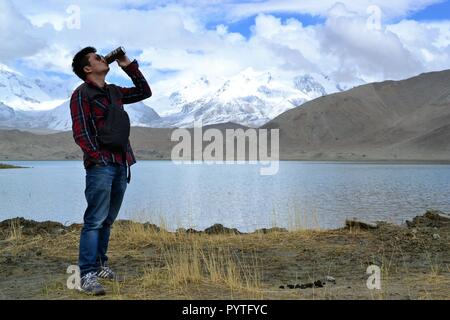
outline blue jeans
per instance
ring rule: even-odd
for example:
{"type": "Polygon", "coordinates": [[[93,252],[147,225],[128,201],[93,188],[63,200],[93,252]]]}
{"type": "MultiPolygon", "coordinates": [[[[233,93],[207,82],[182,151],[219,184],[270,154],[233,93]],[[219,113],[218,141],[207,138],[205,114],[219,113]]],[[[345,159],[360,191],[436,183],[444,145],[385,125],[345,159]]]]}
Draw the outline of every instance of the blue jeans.
{"type": "Polygon", "coordinates": [[[108,247],[111,226],[115,220],[120,209],[127,185],[127,177],[126,166],[122,166],[110,164],[106,166],[95,166],[86,169],[86,184],[85,195],[87,202],[87,208],[84,214],[84,224],[80,235],[79,258],[79,264],[81,276],[93,271],[97,271],[102,265],[106,265],[108,258],[106,254],[108,247]]]}

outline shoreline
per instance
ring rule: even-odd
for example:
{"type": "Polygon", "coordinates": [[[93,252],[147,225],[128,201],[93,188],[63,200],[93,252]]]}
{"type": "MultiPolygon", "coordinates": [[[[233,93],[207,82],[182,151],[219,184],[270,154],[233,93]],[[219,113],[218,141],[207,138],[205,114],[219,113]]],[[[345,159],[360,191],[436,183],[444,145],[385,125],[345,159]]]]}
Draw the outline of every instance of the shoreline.
{"type": "MultiPolygon", "coordinates": [[[[402,222],[381,220],[375,220],[359,219],[356,217],[348,217],[343,220],[341,225],[332,227],[322,227],[318,225],[310,226],[288,226],[290,227],[276,225],[268,226],[264,226],[249,230],[227,225],[217,222],[203,229],[192,227],[179,226],[175,227],[168,227],[167,222],[163,222],[164,227],[158,225],[152,221],[141,221],[130,218],[126,219],[118,218],[113,224],[132,224],[141,225],[145,228],[157,229],[169,233],[175,234],[182,232],[197,234],[232,233],[234,234],[247,235],[262,233],[279,232],[286,232],[286,233],[299,231],[310,232],[330,232],[337,231],[348,228],[347,223],[354,221],[369,225],[389,225],[396,227],[403,228],[409,220],[402,220],[402,222]]],[[[37,220],[20,216],[15,217],[0,218],[0,231],[13,221],[19,221],[28,228],[35,226],[39,229],[45,229],[48,227],[58,229],[64,232],[82,227],[83,221],[60,221],[44,219],[37,220]]],[[[429,209],[429,211],[443,212],[439,210],[429,209]]]]}
{"type": "MultiPolygon", "coordinates": [[[[322,159],[324,160],[316,159],[280,159],[279,162],[294,162],[317,163],[327,163],[350,164],[375,164],[410,165],[450,165],[450,160],[387,160],[383,159],[365,160],[340,159],[334,160],[322,159]]],[[[59,162],[63,161],[68,162],[83,162],[83,160],[69,159],[49,159],[27,160],[17,160],[7,159],[1,160],[0,158],[0,164],[4,162],[51,162],[49,161],[59,162]]],[[[171,159],[161,158],[163,159],[137,159],[137,163],[141,161],[164,161],[171,162],[171,159]]],[[[206,164],[204,161],[198,164],[206,164]]],[[[235,164],[235,161],[229,164],[235,164]]],[[[220,163],[222,165],[226,163],[220,163]]]]}
{"type": "MultiPolygon", "coordinates": [[[[180,227],[172,231],[151,222],[142,222],[126,219],[118,219],[113,223],[118,225],[128,224],[132,224],[141,226],[146,229],[156,230],[158,232],[164,232],[174,234],[180,233],[203,234],[233,234],[240,235],[265,234],[273,232],[281,232],[285,233],[294,232],[332,232],[350,228],[355,226],[360,229],[378,229],[379,226],[388,225],[395,228],[407,228],[414,221],[419,220],[424,217],[434,220],[446,220],[450,223],[450,215],[434,209],[427,209],[423,216],[416,216],[410,220],[406,220],[401,223],[396,223],[385,221],[370,221],[354,219],[346,219],[341,227],[333,228],[300,228],[292,230],[278,226],[258,228],[252,231],[242,231],[232,227],[227,227],[220,223],[216,223],[202,230],[200,229],[180,227]]],[[[60,222],[51,220],[43,220],[39,221],[22,217],[14,217],[0,221],[0,232],[8,228],[13,223],[18,223],[22,229],[26,229],[26,234],[33,235],[33,230],[44,231],[49,234],[56,233],[63,233],[72,230],[81,228],[84,223],[75,222],[64,224],[60,222]]]]}

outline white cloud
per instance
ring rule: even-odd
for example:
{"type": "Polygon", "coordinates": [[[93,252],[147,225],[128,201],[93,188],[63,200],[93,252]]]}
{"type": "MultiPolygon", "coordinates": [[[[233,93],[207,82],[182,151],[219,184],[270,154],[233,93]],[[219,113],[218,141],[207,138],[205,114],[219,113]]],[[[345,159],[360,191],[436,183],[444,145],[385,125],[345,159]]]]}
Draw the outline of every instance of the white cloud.
{"type": "Polygon", "coordinates": [[[0,62],[9,62],[15,59],[31,55],[33,54],[45,45],[45,40],[37,38],[33,35],[33,27],[29,21],[23,16],[9,0],[0,0],[0,41],[1,45],[0,54],[0,62]]]}
{"type": "MultiPolygon", "coordinates": [[[[450,22],[419,22],[408,20],[392,23],[389,19],[402,16],[436,2],[435,0],[415,0],[342,1],[336,4],[335,0],[313,1],[247,1],[239,3],[235,1],[156,1],[130,0],[124,3],[117,0],[109,1],[107,6],[102,2],[77,1],[81,16],[81,29],[68,29],[65,23],[69,14],[65,11],[72,2],[51,0],[44,2],[20,1],[15,10],[7,0],[0,0],[1,12],[10,11],[8,18],[0,20],[0,27],[10,34],[0,33],[0,39],[8,43],[0,53],[0,62],[17,57],[31,56],[23,59],[26,65],[39,71],[47,70],[71,74],[70,65],[73,54],[84,46],[93,45],[103,53],[119,45],[123,45],[138,58],[145,74],[151,77],[152,82],[170,77],[174,80],[198,78],[205,75],[212,77],[229,77],[249,67],[258,70],[273,70],[283,73],[300,74],[306,72],[322,73],[334,77],[337,81],[351,82],[361,78],[367,81],[405,78],[421,72],[450,68],[450,22]],[[326,23],[306,26],[294,18],[283,20],[274,16],[272,12],[283,12],[317,14],[325,17],[326,23]],[[226,22],[257,14],[249,39],[244,38],[241,34],[231,32],[226,22]],[[381,29],[368,27],[368,6],[373,4],[380,6],[382,14],[381,29]],[[32,24],[24,16],[28,17],[32,24]]],[[[125,75],[117,68],[112,68],[112,75],[125,75]]]]}
{"type": "MultiPolygon", "coordinates": [[[[268,0],[264,1],[244,1],[238,4],[230,5],[230,9],[228,12],[228,18],[236,20],[245,17],[252,16],[261,13],[265,13],[282,12],[323,16],[327,16],[329,8],[333,7],[337,1],[335,0],[305,0],[301,1],[283,0],[268,0]]],[[[406,14],[420,10],[432,4],[442,2],[442,0],[361,0],[356,1],[352,0],[338,0],[348,9],[362,15],[366,15],[367,8],[374,5],[378,6],[382,11],[384,16],[388,19],[405,16],[406,14]]]]}
{"type": "Polygon", "coordinates": [[[334,56],[339,58],[341,65],[346,66],[356,66],[356,70],[359,76],[369,79],[398,79],[418,72],[423,68],[416,56],[415,52],[409,50],[404,46],[399,37],[388,29],[383,27],[379,30],[375,28],[370,28],[367,23],[367,19],[347,11],[342,15],[332,15],[326,22],[325,27],[319,38],[321,39],[322,49],[334,56]]]}
{"type": "Polygon", "coordinates": [[[424,23],[408,20],[403,20],[397,24],[389,26],[386,28],[397,35],[404,46],[410,52],[414,52],[415,56],[420,62],[422,71],[437,71],[450,68],[450,21],[438,22],[431,22],[424,23]]]}
{"type": "Polygon", "coordinates": [[[33,56],[24,58],[24,61],[27,66],[34,69],[47,71],[58,72],[68,74],[72,74],[71,64],[73,56],[71,50],[64,46],[59,44],[54,43],[44,49],[39,51],[35,54],[33,56]]]}

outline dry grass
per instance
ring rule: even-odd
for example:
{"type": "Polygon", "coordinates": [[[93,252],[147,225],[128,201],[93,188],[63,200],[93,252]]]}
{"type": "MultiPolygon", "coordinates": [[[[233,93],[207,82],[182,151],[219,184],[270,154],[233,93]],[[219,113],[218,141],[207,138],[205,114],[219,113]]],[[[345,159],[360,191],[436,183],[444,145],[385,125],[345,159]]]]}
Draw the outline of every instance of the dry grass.
{"type": "Polygon", "coordinates": [[[115,226],[111,243],[121,243],[123,248],[133,249],[150,247],[158,249],[158,266],[146,266],[143,270],[142,283],[144,291],[151,287],[168,287],[172,290],[185,290],[192,285],[204,285],[220,287],[231,292],[239,292],[250,297],[258,296],[260,289],[261,270],[256,254],[245,258],[226,244],[240,242],[241,236],[233,234],[223,235],[212,235],[168,232],[164,230],[159,230],[136,223],[127,223],[115,226]]]}
{"type": "MultiPolygon", "coordinates": [[[[288,232],[277,231],[269,233],[233,234],[217,234],[170,232],[154,225],[123,221],[115,223],[112,231],[109,251],[112,263],[125,277],[124,281],[105,284],[108,295],[99,299],[304,299],[391,299],[399,296],[414,299],[449,298],[450,272],[447,253],[427,249],[436,243],[424,234],[419,233],[413,237],[403,238],[405,231],[396,227],[369,232],[357,229],[343,230],[305,230],[304,215],[294,210],[288,232]],[[321,278],[326,275],[334,275],[338,280],[338,285],[306,290],[280,290],[278,285],[290,283],[303,283],[321,278]],[[368,277],[364,272],[369,264],[379,265],[382,273],[382,290],[368,291],[364,284],[368,277]]],[[[79,228],[70,229],[63,234],[53,235],[34,235],[24,234],[18,220],[12,220],[0,243],[0,257],[9,257],[14,264],[7,265],[0,259],[0,271],[5,266],[24,277],[24,285],[38,280],[40,290],[33,297],[53,299],[83,299],[87,297],[65,287],[67,276],[65,269],[70,264],[76,264],[78,257],[79,228]],[[30,264],[36,271],[46,275],[45,280],[23,269],[22,264],[30,264]]],[[[163,219],[159,219],[162,226],[167,225],[163,219]]]]}
{"type": "Polygon", "coordinates": [[[19,242],[22,238],[22,231],[20,223],[18,219],[12,219],[10,223],[9,233],[9,237],[6,240],[19,242]]]}
{"type": "Polygon", "coordinates": [[[317,210],[313,210],[312,212],[307,211],[301,208],[299,204],[294,202],[294,204],[287,208],[287,214],[279,214],[275,208],[272,210],[271,219],[271,228],[285,228],[290,231],[301,231],[312,230],[317,231],[321,230],[320,223],[318,216],[317,210]],[[280,224],[280,221],[286,221],[286,224],[280,224]]]}

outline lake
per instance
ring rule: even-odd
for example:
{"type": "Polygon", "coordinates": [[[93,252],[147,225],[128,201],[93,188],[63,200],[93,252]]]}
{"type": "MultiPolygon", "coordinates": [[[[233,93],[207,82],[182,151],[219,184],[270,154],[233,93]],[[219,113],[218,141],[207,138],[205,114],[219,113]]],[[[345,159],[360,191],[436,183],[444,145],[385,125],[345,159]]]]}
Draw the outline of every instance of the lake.
{"type": "MultiPolygon", "coordinates": [[[[277,226],[291,228],[335,228],[343,226],[346,218],[355,218],[372,221],[381,220],[398,223],[422,214],[429,208],[450,212],[450,165],[422,164],[391,164],[281,161],[278,174],[271,176],[260,175],[260,165],[218,164],[189,164],[177,165],[169,161],[141,161],[132,166],[132,180],[127,189],[119,218],[153,222],[159,225],[163,224],[171,231],[179,227],[203,229],[217,223],[246,232],[259,228],[277,226]]],[[[84,194],[85,182],[85,171],[81,161],[0,161],[5,163],[32,167],[27,169],[0,169],[0,220],[15,217],[23,217],[39,221],[52,220],[66,224],[81,222],[86,205],[84,194]]]]}

